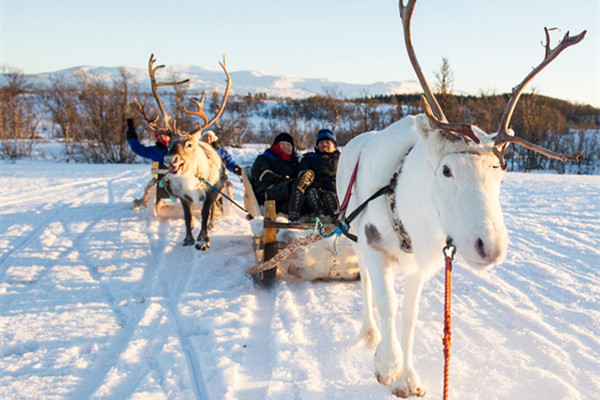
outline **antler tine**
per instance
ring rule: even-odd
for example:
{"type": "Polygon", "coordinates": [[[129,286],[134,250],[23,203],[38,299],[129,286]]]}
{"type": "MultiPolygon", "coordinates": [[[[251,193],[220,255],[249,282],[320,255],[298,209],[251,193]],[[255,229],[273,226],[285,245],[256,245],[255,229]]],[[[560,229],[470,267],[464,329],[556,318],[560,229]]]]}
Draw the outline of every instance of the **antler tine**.
{"type": "Polygon", "coordinates": [[[461,124],[442,122],[437,119],[433,114],[432,110],[424,95],[422,95],[422,100],[424,104],[425,108],[425,112],[431,122],[435,127],[444,131],[450,131],[461,134],[463,137],[455,135],[446,135],[447,139],[453,140],[464,139],[465,136],[478,144],[482,141],[474,134],[471,124],[461,124]]]}
{"type": "Polygon", "coordinates": [[[584,31],[575,36],[569,36],[569,32],[567,32],[561,42],[553,49],[550,48],[550,40],[549,29],[544,28],[546,37],[545,52],[545,56],[541,63],[528,74],[521,83],[513,88],[510,95],[510,99],[505,110],[500,122],[498,132],[507,132],[512,114],[521,95],[528,83],[543,69],[549,64],[564,50],[570,46],[578,43],[584,38],[587,31],[584,31]]]}
{"type": "Polygon", "coordinates": [[[568,31],[560,43],[552,50],[550,46],[550,39],[549,30],[553,30],[557,28],[544,28],[546,37],[545,54],[544,58],[541,63],[530,72],[519,85],[515,86],[511,91],[510,98],[499,124],[498,132],[494,143],[496,148],[493,152],[498,156],[502,168],[506,170],[506,164],[504,160],[504,153],[509,143],[516,143],[551,158],[558,159],[564,162],[568,160],[577,162],[582,154],[581,152],[568,155],[555,153],[549,150],[509,134],[509,124],[516,105],[527,84],[543,69],[549,64],[565,49],[580,42],[584,38],[587,31],[584,31],[575,36],[570,36],[568,31]]]}
{"type": "Polygon", "coordinates": [[[411,20],[416,2],[416,0],[408,0],[407,5],[404,5],[404,0],[399,0],[399,11],[403,26],[405,44],[409,58],[423,90],[427,102],[430,106],[437,120],[443,122],[448,122],[425,77],[417,59],[412,43],[411,28],[411,20]]]}
{"type": "Polygon", "coordinates": [[[136,97],[133,98],[133,103],[142,115],[148,126],[151,130],[155,131],[159,130],[159,126],[158,121],[159,121],[159,117],[158,115],[153,118],[149,118],[145,112],[144,108],[145,106],[141,104],[142,103],[138,101],[136,97]]]}
{"type": "Polygon", "coordinates": [[[155,67],[154,66],[156,59],[154,58],[154,54],[151,54],[148,67],[150,76],[153,95],[156,101],[161,113],[163,117],[163,124],[166,130],[173,132],[173,129],[170,124],[171,116],[167,113],[166,109],[163,104],[158,91],[158,87],[165,86],[173,86],[183,84],[189,82],[189,78],[181,81],[165,82],[157,82],[155,77],[156,71],[160,69],[165,67],[165,65],[159,65],[155,67]]]}
{"type": "Polygon", "coordinates": [[[217,108],[217,112],[215,116],[209,121],[204,112],[203,106],[205,95],[204,91],[200,102],[190,99],[198,108],[198,111],[192,112],[184,108],[184,110],[187,114],[200,116],[204,121],[204,125],[198,124],[198,130],[192,133],[192,135],[202,130],[215,123],[219,118],[223,112],[226,104],[230,89],[231,85],[231,79],[225,65],[225,56],[222,63],[221,60],[219,63],[226,75],[226,80],[227,84],[226,87],[221,104],[217,108]]]}
{"type": "Polygon", "coordinates": [[[205,113],[203,107],[205,96],[205,90],[202,94],[200,101],[196,100],[192,98],[188,99],[197,106],[198,110],[196,111],[190,111],[185,107],[184,106],[183,111],[189,115],[193,115],[198,116],[202,119],[204,120],[204,125],[198,123],[198,126],[200,130],[207,126],[208,118],[205,113]]]}

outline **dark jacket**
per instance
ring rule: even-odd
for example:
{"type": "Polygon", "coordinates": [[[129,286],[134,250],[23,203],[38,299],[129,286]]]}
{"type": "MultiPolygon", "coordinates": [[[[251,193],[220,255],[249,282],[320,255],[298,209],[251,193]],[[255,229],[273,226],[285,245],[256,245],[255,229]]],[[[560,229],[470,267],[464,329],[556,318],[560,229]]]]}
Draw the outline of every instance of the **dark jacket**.
{"type": "Polygon", "coordinates": [[[131,137],[127,139],[130,147],[133,152],[138,155],[142,157],[150,159],[157,162],[162,163],[167,152],[167,148],[159,143],[158,142],[153,146],[145,146],[141,144],[137,138],[131,137]]]}
{"type": "Polygon", "coordinates": [[[316,174],[314,180],[311,186],[328,191],[335,192],[336,190],[336,174],[340,153],[337,149],[331,153],[322,153],[317,150],[314,152],[304,154],[300,163],[299,172],[310,169],[316,174]]]}
{"type": "Polygon", "coordinates": [[[251,169],[252,185],[257,198],[262,198],[264,193],[268,190],[269,187],[297,177],[299,164],[297,156],[293,155],[290,161],[283,160],[275,153],[271,149],[267,149],[265,152],[257,157],[251,169]]]}

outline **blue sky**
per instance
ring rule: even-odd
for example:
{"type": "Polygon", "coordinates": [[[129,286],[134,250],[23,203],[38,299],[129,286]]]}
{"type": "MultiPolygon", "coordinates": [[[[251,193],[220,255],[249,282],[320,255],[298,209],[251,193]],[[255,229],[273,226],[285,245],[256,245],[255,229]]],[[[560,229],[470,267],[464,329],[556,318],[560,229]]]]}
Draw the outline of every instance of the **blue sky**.
{"type": "MultiPolygon", "coordinates": [[[[169,65],[196,65],[218,70],[218,62],[225,52],[229,71],[252,70],[285,76],[319,78],[354,83],[415,80],[415,76],[405,54],[397,0],[307,0],[301,1],[275,0],[162,0],[0,0],[0,64],[27,73],[47,72],[82,65],[146,68],[150,53],[155,53],[159,62],[169,65]]],[[[543,57],[544,26],[560,28],[551,37],[554,46],[569,29],[573,35],[587,29],[587,37],[578,45],[568,49],[533,81],[527,90],[576,102],[600,106],[600,0],[559,1],[555,0],[419,0],[413,19],[413,41],[422,66],[431,84],[443,57],[447,57],[455,77],[454,88],[472,93],[502,93],[519,83],[543,57]]]]}

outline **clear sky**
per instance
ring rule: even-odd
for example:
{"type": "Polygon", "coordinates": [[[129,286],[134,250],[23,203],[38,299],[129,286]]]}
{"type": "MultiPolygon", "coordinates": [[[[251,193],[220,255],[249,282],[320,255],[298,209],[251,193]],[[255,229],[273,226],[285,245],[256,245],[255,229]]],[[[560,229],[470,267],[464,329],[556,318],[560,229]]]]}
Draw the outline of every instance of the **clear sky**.
{"type": "MultiPolygon", "coordinates": [[[[225,52],[229,71],[249,70],[294,77],[321,78],[352,83],[371,83],[379,81],[403,81],[416,79],[404,50],[397,0],[159,0],[0,0],[0,64],[27,73],[47,72],[83,65],[146,68],[150,53],[155,53],[159,63],[170,65],[195,65],[219,70],[217,63],[225,52]]],[[[544,26],[560,28],[552,36],[554,46],[568,30],[573,34],[588,30],[585,40],[564,52],[533,81],[527,90],[575,102],[600,106],[600,0],[419,0],[413,19],[413,38],[418,57],[431,84],[435,82],[433,73],[438,70],[442,57],[448,58],[455,78],[454,88],[472,93],[502,93],[519,83],[543,57],[544,26]]]]}

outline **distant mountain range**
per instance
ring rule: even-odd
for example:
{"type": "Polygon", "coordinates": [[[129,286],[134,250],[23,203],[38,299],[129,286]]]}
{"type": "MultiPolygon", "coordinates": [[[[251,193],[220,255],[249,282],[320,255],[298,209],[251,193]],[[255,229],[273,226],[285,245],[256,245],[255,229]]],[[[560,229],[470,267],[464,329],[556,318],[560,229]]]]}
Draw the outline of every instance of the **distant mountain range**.
{"type": "MultiPolygon", "coordinates": [[[[232,81],[231,92],[239,95],[263,93],[276,97],[302,98],[334,92],[342,98],[356,98],[365,96],[420,93],[421,87],[417,81],[407,81],[377,82],[369,84],[356,84],[334,81],[326,79],[300,78],[264,74],[256,71],[235,71],[230,73],[232,81]]],[[[171,77],[174,73],[178,80],[190,78],[189,89],[195,91],[206,90],[208,94],[214,90],[222,92],[225,86],[225,76],[222,70],[210,70],[196,66],[174,66],[168,70],[161,70],[157,77],[160,81],[173,79],[171,77]]],[[[26,75],[35,83],[49,83],[53,78],[62,77],[68,81],[72,80],[78,73],[85,73],[92,74],[108,81],[120,78],[120,67],[99,67],[81,66],[52,72],[26,75]]],[[[150,88],[149,78],[147,69],[133,68],[127,68],[134,82],[140,83],[143,87],[150,88]]]]}

